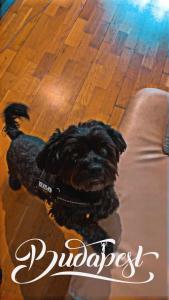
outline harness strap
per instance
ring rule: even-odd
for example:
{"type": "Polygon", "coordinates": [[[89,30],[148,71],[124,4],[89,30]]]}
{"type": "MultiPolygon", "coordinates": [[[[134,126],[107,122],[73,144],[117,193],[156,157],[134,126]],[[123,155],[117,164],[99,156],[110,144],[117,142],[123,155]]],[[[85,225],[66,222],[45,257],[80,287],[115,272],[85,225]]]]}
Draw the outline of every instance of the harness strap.
{"type": "Polygon", "coordinates": [[[64,191],[64,185],[63,188],[60,186],[53,187],[47,183],[50,182],[51,175],[46,173],[44,170],[43,170],[39,178],[36,182],[36,189],[43,193],[46,197],[48,199],[55,202],[56,204],[59,200],[63,205],[68,206],[77,206],[86,207],[88,208],[94,205],[97,206],[101,204],[101,198],[99,198],[99,201],[91,203],[92,202],[82,202],[78,201],[70,200],[70,195],[66,195],[66,194],[64,191]]]}

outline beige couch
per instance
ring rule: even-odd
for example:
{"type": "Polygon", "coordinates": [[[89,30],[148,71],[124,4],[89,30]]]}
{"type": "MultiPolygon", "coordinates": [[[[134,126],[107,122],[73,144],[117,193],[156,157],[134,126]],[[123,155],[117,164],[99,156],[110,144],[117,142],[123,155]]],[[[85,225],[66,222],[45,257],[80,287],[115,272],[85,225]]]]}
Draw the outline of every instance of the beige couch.
{"type": "MultiPolygon", "coordinates": [[[[169,193],[168,188],[168,168],[169,158],[167,154],[169,150],[169,131],[167,139],[167,130],[169,114],[169,94],[163,91],[155,89],[143,89],[132,100],[128,108],[120,128],[127,142],[128,146],[127,150],[121,159],[119,167],[119,176],[116,187],[120,200],[121,204],[117,214],[102,222],[102,226],[117,240],[122,239],[119,248],[119,252],[128,251],[135,255],[139,245],[144,246],[144,252],[155,251],[160,255],[158,260],[151,256],[144,257],[143,265],[139,268],[136,276],[130,281],[143,281],[147,278],[150,271],[154,273],[155,277],[152,282],[144,284],[137,284],[113,283],[96,279],[91,279],[72,276],[69,292],[77,299],[86,300],[92,300],[117,299],[118,296],[125,296],[129,299],[140,296],[149,297],[153,299],[167,295],[167,201],[169,193]]],[[[102,275],[122,279],[121,270],[117,268],[106,268],[102,275]]],[[[82,272],[91,271],[81,267],[82,272]]]]}

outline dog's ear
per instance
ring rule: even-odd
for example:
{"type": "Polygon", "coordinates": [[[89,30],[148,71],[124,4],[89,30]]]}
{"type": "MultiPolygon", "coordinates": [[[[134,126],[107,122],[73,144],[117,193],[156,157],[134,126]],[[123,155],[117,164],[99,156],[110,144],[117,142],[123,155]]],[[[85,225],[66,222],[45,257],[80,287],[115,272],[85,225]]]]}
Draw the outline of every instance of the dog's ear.
{"type": "Polygon", "coordinates": [[[36,159],[37,164],[39,169],[46,171],[46,172],[56,174],[56,173],[59,169],[60,157],[60,146],[59,148],[60,141],[62,134],[60,130],[58,129],[57,129],[46,144],[42,150],[38,155],[36,159]]]}
{"type": "Polygon", "coordinates": [[[114,129],[109,125],[108,125],[101,121],[94,120],[90,120],[83,124],[86,125],[89,127],[101,127],[105,130],[106,130],[109,135],[112,139],[117,148],[118,154],[121,154],[126,150],[127,146],[127,145],[121,133],[114,129]]]}
{"type": "Polygon", "coordinates": [[[116,146],[119,153],[120,154],[121,154],[126,150],[127,146],[127,145],[123,137],[120,132],[112,128],[111,126],[107,125],[106,124],[106,129],[109,135],[112,139],[116,146]]]}

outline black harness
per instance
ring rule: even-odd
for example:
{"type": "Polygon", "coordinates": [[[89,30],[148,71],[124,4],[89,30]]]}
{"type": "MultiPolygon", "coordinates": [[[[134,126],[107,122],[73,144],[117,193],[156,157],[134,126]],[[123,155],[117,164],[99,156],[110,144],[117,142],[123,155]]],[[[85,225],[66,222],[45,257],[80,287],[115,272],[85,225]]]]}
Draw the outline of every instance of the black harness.
{"type": "Polygon", "coordinates": [[[94,205],[95,206],[100,206],[101,204],[101,197],[97,196],[101,193],[99,192],[84,192],[78,191],[74,189],[70,186],[58,182],[57,186],[55,186],[48,183],[53,181],[49,180],[51,179],[51,175],[48,174],[44,171],[43,170],[39,178],[36,182],[36,189],[41,193],[43,193],[44,197],[45,198],[52,202],[58,202],[58,201],[64,206],[72,206],[76,207],[78,206],[84,208],[89,208],[94,205]],[[91,193],[92,195],[93,201],[88,202],[84,201],[84,198],[90,197],[91,199],[91,193]]]}

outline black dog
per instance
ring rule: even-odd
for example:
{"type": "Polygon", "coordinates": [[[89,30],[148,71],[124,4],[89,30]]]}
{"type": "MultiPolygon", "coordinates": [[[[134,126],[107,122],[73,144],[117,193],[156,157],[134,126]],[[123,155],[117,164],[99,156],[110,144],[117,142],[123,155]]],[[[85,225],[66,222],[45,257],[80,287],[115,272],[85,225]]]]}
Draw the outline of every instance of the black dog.
{"type": "MultiPolygon", "coordinates": [[[[90,121],[71,126],[63,132],[57,129],[47,143],[37,137],[26,135],[20,130],[16,118],[23,117],[29,119],[27,108],[24,104],[12,103],[4,111],[5,124],[5,132],[8,134],[12,141],[7,154],[7,159],[9,171],[9,181],[10,187],[14,190],[20,189],[21,185],[26,187],[28,191],[42,199],[46,199],[51,205],[51,212],[58,224],[75,230],[82,235],[85,241],[92,243],[109,238],[107,234],[97,223],[98,220],[105,218],[115,210],[120,205],[116,194],[114,190],[114,183],[116,179],[117,171],[117,165],[120,155],[126,148],[126,144],[120,133],[104,123],[97,121],[90,121]]],[[[108,243],[106,247],[106,253],[110,253],[114,251],[112,243],[108,243]]],[[[100,254],[102,246],[98,243],[94,245],[94,250],[100,254]]]]}

